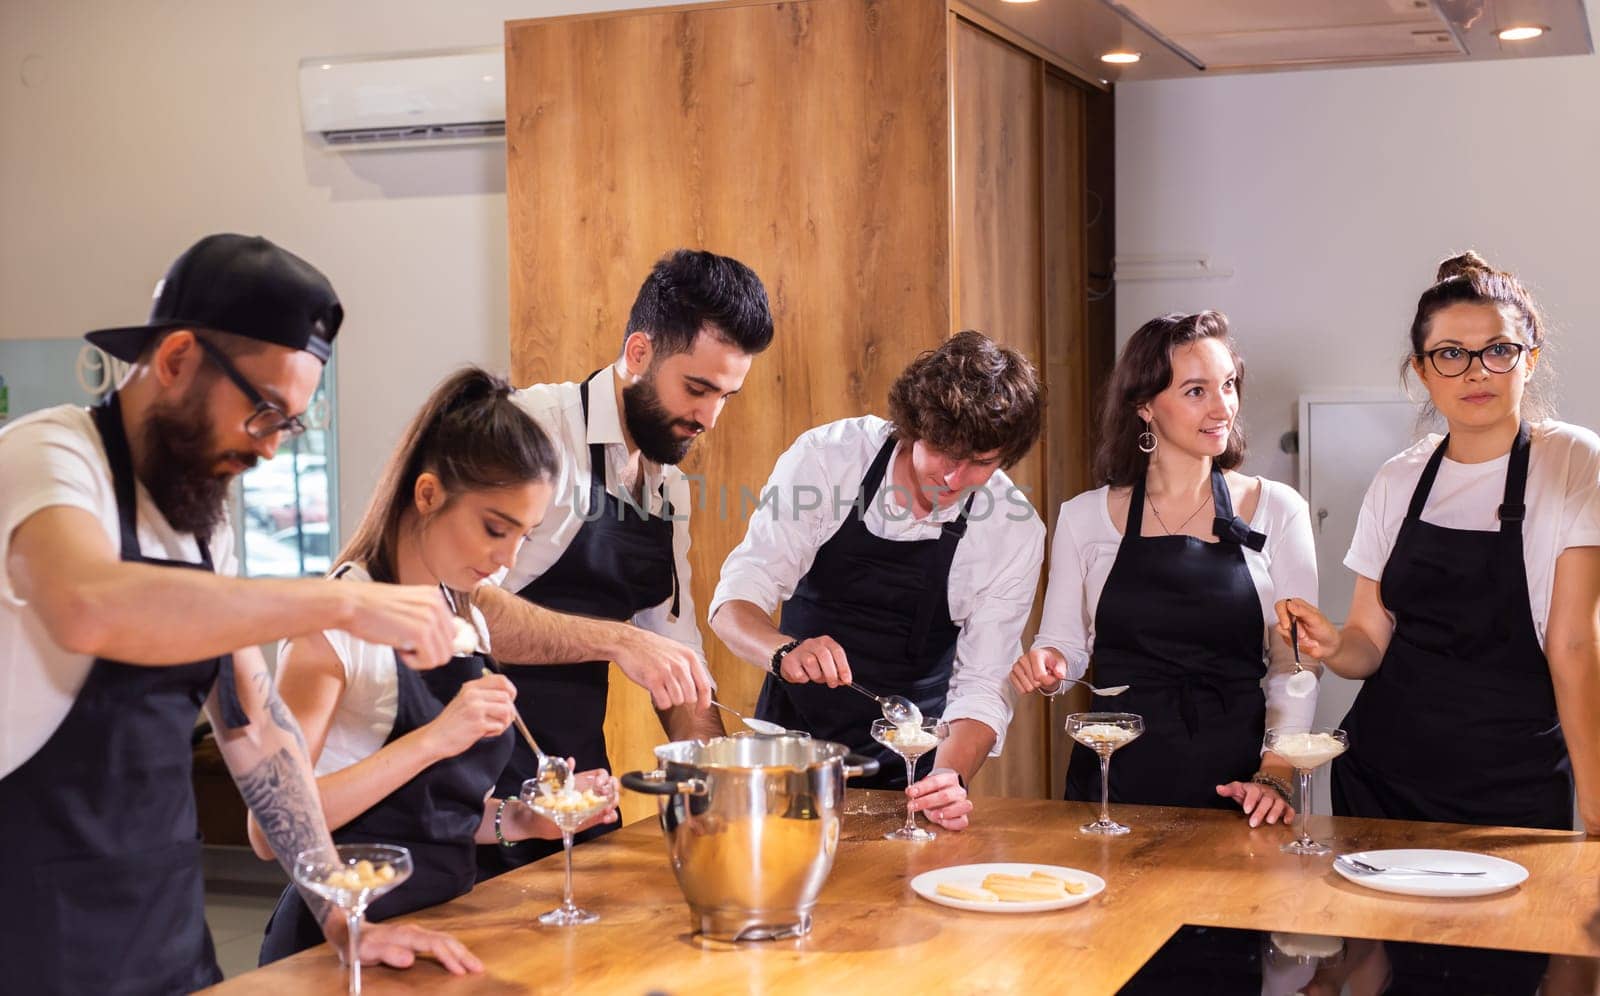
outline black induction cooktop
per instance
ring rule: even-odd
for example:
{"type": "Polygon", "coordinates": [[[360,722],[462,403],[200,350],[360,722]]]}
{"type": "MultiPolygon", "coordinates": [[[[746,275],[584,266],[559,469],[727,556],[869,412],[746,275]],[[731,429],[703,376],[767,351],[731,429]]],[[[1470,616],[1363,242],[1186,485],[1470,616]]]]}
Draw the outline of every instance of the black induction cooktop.
{"type": "Polygon", "coordinates": [[[1600,960],[1516,951],[1187,925],[1180,927],[1118,992],[1127,996],[1171,996],[1184,993],[1223,996],[1380,996],[1435,996],[1595,996],[1600,990],[1600,960]]]}

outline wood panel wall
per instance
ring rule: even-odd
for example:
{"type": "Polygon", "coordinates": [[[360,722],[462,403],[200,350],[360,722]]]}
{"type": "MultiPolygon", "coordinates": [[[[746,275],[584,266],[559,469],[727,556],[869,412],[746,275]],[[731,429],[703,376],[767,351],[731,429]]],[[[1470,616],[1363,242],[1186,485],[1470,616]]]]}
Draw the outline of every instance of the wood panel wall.
{"type": "MultiPolygon", "coordinates": [[[[759,492],[777,456],[804,430],[829,420],[886,410],[886,389],[909,357],[940,342],[949,327],[947,25],[944,7],[921,0],[813,0],[809,2],[513,22],[507,24],[508,108],[507,133],[513,376],[517,383],[575,379],[617,356],[633,295],[654,259],[675,246],[703,248],[740,258],[764,279],[773,307],[777,336],[717,425],[697,444],[684,469],[704,476],[709,501],[693,513],[692,588],[721,700],[736,708],[752,707],[762,674],[726,652],[702,620],[722,561],[746,529],[737,509],[740,487],[759,492]],[[718,515],[718,495],[726,490],[732,511],[718,515]]],[[[614,672],[608,732],[617,769],[655,766],[648,749],[665,739],[643,693],[614,672]]],[[[627,818],[653,811],[650,802],[624,792],[627,818]]]]}
{"type": "MultiPolygon", "coordinates": [[[[887,388],[906,361],[959,328],[976,327],[1031,357],[1052,390],[1044,443],[1012,471],[1051,526],[1056,505],[1086,484],[1088,370],[1100,346],[1085,313],[1085,157],[1090,155],[1085,92],[1040,59],[927,0],[757,2],[510,22],[506,31],[512,371],[517,383],[575,379],[615,358],[634,293],[653,260],[677,245],[737,256],[763,276],[773,305],[777,336],[715,428],[699,442],[684,469],[702,476],[706,501],[693,514],[692,590],[702,621],[721,563],[744,533],[739,490],[758,492],[778,454],[803,430],[830,420],[884,410],[887,388]]],[[[1064,755],[1059,718],[1070,706],[1021,702],[1005,755],[985,766],[976,794],[1058,795],[1064,755]]],[[[608,733],[617,770],[654,766],[649,749],[664,739],[644,694],[614,671],[608,733]]],[[[722,702],[752,708],[762,673],[732,657],[702,624],[722,702]]],[[[631,819],[653,812],[650,802],[624,794],[624,816],[631,819]]]]}
{"type": "MultiPolygon", "coordinates": [[[[952,13],[953,195],[954,292],[952,329],[976,328],[1027,356],[1043,374],[1045,317],[1041,257],[1043,193],[1040,64],[1036,58],[952,13]]],[[[974,794],[1038,795],[1047,775],[1048,749],[1044,699],[1030,695],[1018,701],[1003,755],[989,760],[972,786],[974,794]]],[[[1047,508],[1045,447],[1040,445],[1008,472],[1017,486],[1025,489],[1040,512],[1047,508]]],[[[1038,604],[1023,636],[1026,647],[1038,623],[1038,604]]]]}

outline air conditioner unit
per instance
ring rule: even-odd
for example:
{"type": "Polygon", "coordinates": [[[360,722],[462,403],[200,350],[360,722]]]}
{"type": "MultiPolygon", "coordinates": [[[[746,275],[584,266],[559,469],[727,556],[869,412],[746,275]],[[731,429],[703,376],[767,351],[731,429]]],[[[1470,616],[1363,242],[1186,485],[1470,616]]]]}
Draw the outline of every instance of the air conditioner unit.
{"type": "Polygon", "coordinates": [[[301,115],[305,131],[317,134],[329,149],[352,150],[439,145],[503,140],[505,112],[504,54],[501,46],[473,50],[350,58],[307,58],[299,64],[301,115]]]}

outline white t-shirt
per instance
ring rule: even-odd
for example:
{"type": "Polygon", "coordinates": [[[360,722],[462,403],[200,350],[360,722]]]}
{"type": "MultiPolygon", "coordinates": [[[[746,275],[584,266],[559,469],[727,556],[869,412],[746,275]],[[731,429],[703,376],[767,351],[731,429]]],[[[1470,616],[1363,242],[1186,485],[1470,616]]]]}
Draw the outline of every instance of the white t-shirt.
{"type": "MultiPolygon", "coordinates": [[[[1314,602],[1317,596],[1317,570],[1307,502],[1295,490],[1279,482],[1264,480],[1250,527],[1268,538],[1261,552],[1244,547],[1244,559],[1256,587],[1263,618],[1263,655],[1270,654],[1266,686],[1267,726],[1311,726],[1317,696],[1289,697],[1284,686],[1293,668],[1291,648],[1269,638],[1276,625],[1275,601],[1294,596],[1314,602]]],[[[1049,578],[1040,626],[1032,646],[1054,648],[1066,657],[1070,677],[1082,678],[1093,654],[1095,617],[1100,599],[1123,537],[1108,508],[1108,486],[1078,495],[1061,506],[1052,547],[1049,578]]]]}
{"type": "MultiPolygon", "coordinates": [[[[590,444],[603,445],[607,490],[616,497],[624,495],[620,483],[628,466],[628,453],[618,412],[615,379],[609,366],[589,378],[589,416],[585,419],[578,382],[535,384],[514,393],[511,399],[549,435],[561,457],[546,515],[521,546],[514,564],[499,581],[505,589],[517,592],[550,569],[562,557],[592,512],[589,508],[591,475],[590,444]]],[[[641,609],[631,620],[635,625],[674,640],[694,650],[704,663],[703,645],[691,589],[689,516],[695,505],[689,481],[677,466],[661,466],[642,459],[642,505],[653,515],[665,515],[662,488],[673,509],[673,548],[679,588],[679,613],[672,615],[673,600],[670,595],[657,605],[641,609]]]]}
{"type": "MultiPolygon", "coordinates": [[[[1014,710],[1008,669],[1021,652],[1021,637],[1033,604],[1043,552],[1045,528],[1025,493],[998,469],[974,498],[966,533],[957,546],[949,571],[947,597],[951,621],[960,626],[943,719],[972,718],[990,727],[997,737],[990,756],[1000,754],[1014,710]]],[[[749,601],[769,613],[789,598],[811,567],[817,552],[845,522],[866,472],[892,429],[880,416],[863,416],[829,423],[804,432],[778,460],[761,495],[772,503],[750,509],[747,533],[723,564],[708,616],[732,599],[749,601]]],[[[893,486],[892,468],[903,444],[897,443],[877,499],[866,503],[862,521],[869,534],[898,542],[937,539],[945,524],[961,515],[961,502],[938,508],[920,520],[910,513],[903,490],[893,486]]]]}
{"type": "MultiPolygon", "coordinates": [[[[397,664],[392,647],[360,640],[343,631],[329,630],[322,632],[345,669],[345,688],[329,727],[322,751],[315,765],[315,774],[320,777],[342,769],[369,757],[384,746],[392,730],[398,708],[398,689],[397,664]]],[[[363,565],[350,564],[335,569],[338,580],[354,583],[373,582],[363,565]]],[[[486,621],[474,605],[471,609],[473,622],[479,633],[480,647],[486,651],[489,645],[486,621]]]]}
{"type": "MultiPolygon", "coordinates": [[[[1533,621],[1542,647],[1549,615],[1556,560],[1562,552],[1571,547],[1600,546],[1600,437],[1586,428],[1551,420],[1533,425],[1525,499],[1526,516],[1522,524],[1524,560],[1533,621]]],[[[1431,435],[1384,463],[1365,495],[1345,565],[1360,575],[1379,582],[1423,469],[1443,437],[1431,435]]],[[[1421,515],[1423,521],[1446,528],[1498,532],[1497,510],[1502,502],[1510,453],[1494,460],[1466,465],[1446,457],[1442,462],[1421,515]]]]}
{"type": "MultiPolygon", "coordinates": [[[[36,612],[16,595],[6,564],[13,532],[33,515],[49,507],[66,506],[83,509],[98,519],[113,549],[120,550],[120,526],[114,489],[104,449],[87,407],[63,405],[31,413],[0,428],[0,777],[6,776],[43,747],[65,718],[89,674],[93,658],[66,651],[52,641],[36,612]]],[[[136,524],[142,553],[148,557],[200,563],[199,551],[192,535],[177,533],[163,517],[142,485],[136,485],[136,524]]],[[[208,543],[216,574],[237,574],[232,525],[223,522],[208,543]]]]}

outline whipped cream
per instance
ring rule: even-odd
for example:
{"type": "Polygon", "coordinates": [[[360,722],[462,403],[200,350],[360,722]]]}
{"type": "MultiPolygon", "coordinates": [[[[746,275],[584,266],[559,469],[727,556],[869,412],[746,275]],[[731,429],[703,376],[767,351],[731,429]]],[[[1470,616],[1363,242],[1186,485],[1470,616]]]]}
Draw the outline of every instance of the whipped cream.
{"type": "Polygon", "coordinates": [[[1274,738],[1270,749],[1298,769],[1312,769],[1330,761],[1345,752],[1346,746],[1337,738],[1327,733],[1294,733],[1280,735],[1274,738]]]}
{"type": "Polygon", "coordinates": [[[1107,746],[1118,747],[1134,739],[1136,735],[1133,731],[1117,725],[1100,723],[1082,726],[1074,733],[1074,739],[1091,748],[1107,746]]]}

